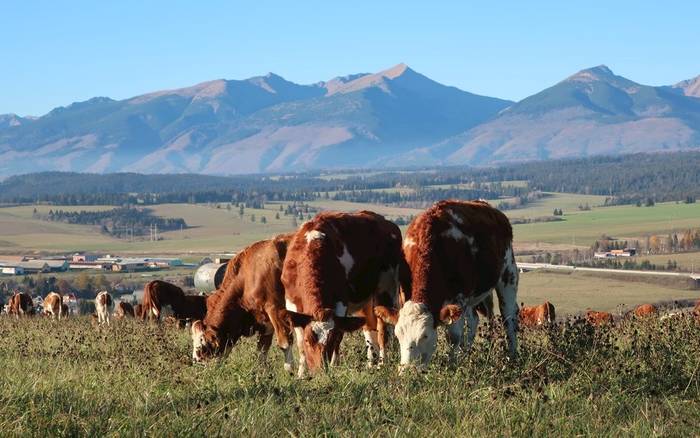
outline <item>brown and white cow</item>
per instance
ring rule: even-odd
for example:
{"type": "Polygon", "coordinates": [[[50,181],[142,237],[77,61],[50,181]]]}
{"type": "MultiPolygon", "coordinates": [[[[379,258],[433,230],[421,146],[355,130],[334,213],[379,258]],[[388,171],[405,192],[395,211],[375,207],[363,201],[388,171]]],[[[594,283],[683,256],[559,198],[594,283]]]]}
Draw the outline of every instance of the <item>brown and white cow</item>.
{"type": "Polygon", "coordinates": [[[64,315],[63,310],[63,303],[61,295],[55,292],[50,292],[43,301],[43,309],[45,315],[50,315],[52,319],[56,319],[61,320],[64,315]]]}
{"type": "Polygon", "coordinates": [[[134,318],[135,316],[135,311],[133,306],[127,302],[121,301],[116,305],[116,309],[114,315],[118,319],[122,319],[127,317],[134,318]]]}
{"type": "Polygon", "coordinates": [[[17,292],[10,298],[9,303],[8,314],[14,315],[18,318],[21,316],[31,316],[34,312],[34,306],[32,298],[28,294],[21,292],[17,292]]]}
{"type": "Polygon", "coordinates": [[[556,318],[555,307],[548,301],[546,301],[539,305],[527,307],[522,302],[519,312],[519,321],[522,326],[529,327],[533,327],[540,326],[554,322],[556,318]]]}
{"type": "Polygon", "coordinates": [[[391,308],[397,304],[399,267],[402,261],[400,230],[396,225],[375,213],[363,211],[357,213],[323,212],[301,226],[291,241],[284,264],[282,279],[285,290],[285,304],[293,323],[296,340],[300,355],[298,375],[303,377],[307,367],[314,372],[329,361],[333,363],[333,353],[337,353],[343,332],[363,328],[369,359],[376,361],[378,349],[380,359],[385,354],[378,344],[377,319],[371,308],[377,304],[391,308]],[[352,317],[359,312],[363,313],[363,317],[352,317]]]}
{"type": "Polygon", "coordinates": [[[277,344],[285,355],[285,371],[292,372],[293,356],[291,345],[292,328],[286,316],[284,290],[281,280],[282,267],[292,235],[288,234],[255,243],[246,248],[229,261],[222,284],[217,292],[208,299],[208,311],[203,321],[195,321],[191,328],[193,344],[193,361],[200,362],[212,357],[228,353],[241,336],[250,336],[258,332],[258,347],[263,358],[267,353],[274,333],[277,344]]]}
{"type": "Polygon", "coordinates": [[[95,304],[96,312],[98,319],[98,324],[110,324],[110,319],[109,317],[110,311],[113,306],[113,300],[111,295],[106,291],[102,291],[97,294],[95,300],[95,304]]]}
{"type": "Polygon", "coordinates": [[[603,311],[598,311],[588,310],[585,315],[585,320],[590,324],[594,326],[599,326],[603,325],[612,324],[614,320],[612,313],[603,311]]]}
{"type": "Polygon", "coordinates": [[[478,314],[473,308],[491,296],[491,290],[495,287],[507,334],[510,356],[515,357],[517,338],[518,308],[516,299],[519,275],[512,249],[512,229],[508,219],[504,214],[482,201],[465,201],[447,200],[438,202],[416,218],[409,226],[403,244],[403,249],[411,274],[409,290],[404,292],[408,299],[400,310],[395,332],[400,344],[402,369],[411,363],[422,367],[428,364],[435,350],[437,342],[437,326],[442,323],[447,325],[448,337],[452,352],[462,345],[465,317],[468,324],[467,349],[471,347],[478,324],[478,314]]]}
{"type": "Polygon", "coordinates": [[[633,312],[633,315],[638,318],[641,318],[658,314],[658,308],[652,304],[642,304],[635,308],[633,312]]]}
{"type": "Polygon", "coordinates": [[[173,284],[160,280],[153,280],[145,285],[142,306],[141,317],[144,319],[151,319],[160,320],[162,308],[169,305],[172,309],[174,317],[179,321],[180,325],[187,320],[200,320],[204,318],[207,310],[206,297],[198,295],[186,295],[181,288],[173,284]]]}

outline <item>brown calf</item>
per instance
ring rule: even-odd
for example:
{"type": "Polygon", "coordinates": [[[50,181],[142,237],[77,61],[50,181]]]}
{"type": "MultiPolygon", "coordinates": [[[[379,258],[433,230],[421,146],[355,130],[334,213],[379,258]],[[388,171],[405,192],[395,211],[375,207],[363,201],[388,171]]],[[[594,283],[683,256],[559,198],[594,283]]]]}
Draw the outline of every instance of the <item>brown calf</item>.
{"type": "Polygon", "coordinates": [[[226,354],[241,336],[250,336],[258,332],[258,347],[263,357],[267,354],[274,333],[278,345],[285,354],[285,370],[291,373],[293,361],[291,342],[291,326],[286,315],[284,300],[284,291],[280,277],[284,260],[292,235],[281,235],[269,240],[259,241],[249,246],[228,262],[225,276],[219,290],[207,300],[208,310],[203,321],[195,321],[191,328],[193,343],[193,361],[199,362],[214,356],[226,354]]]}
{"type": "Polygon", "coordinates": [[[526,307],[522,302],[519,314],[520,325],[521,324],[526,327],[533,327],[540,326],[554,322],[556,317],[555,308],[550,302],[546,301],[543,303],[536,306],[526,307]]]}
{"type": "Polygon", "coordinates": [[[127,302],[121,301],[117,304],[114,316],[118,319],[122,319],[128,317],[132,318],[135,317],[135,311],[133,306],[127,302]]]}
{"type": "Polygon", "coordinates": [[[142,304],[141,317],[144,319],[151,319],[160,320],[162,307],[169,305],[172,308],[174,317],[179,320],[181,325],[188,320],[192,320],[203,319],[206,314],[207,307],[206,302],[206,297],[197,295],[185,295],[181,288],[173,284],[160,280],[155,280],[146,284],[144,288],[144,295],[142,304]]]}
{"type": "Polygon", "coordinates": [[[31,316],[34,312],[33,301],[29,295],[21,292],[17,292],[10,298],[9,303],[8,314],[10,315],[14,315],[18,318],[21,316],[31,316]]]}
{"type": "Polygon", "coordinates": [[[64,315],[63,310],[63,303],[61,295],[55,292],[50,292],[45,298],[43,302],[43,310],[46,315],[50,315],[52,319],[58,318],[59,321],[64,315]]]}
{"type": "Polygon", "coordinates": [[[614,321],[613,315],[611,313],[603,311],[598,311],[588,310],[585,315],[585,318],[588,323],[595,326],[599,326],[603,325],[612,324],[614,321]]]}
{"type": "Polygon", "coordinates": [[[634,309],[633,314],[636,317],[641,318],[658,314],[658,308],[652,304],[642,304],[634,309]]]}

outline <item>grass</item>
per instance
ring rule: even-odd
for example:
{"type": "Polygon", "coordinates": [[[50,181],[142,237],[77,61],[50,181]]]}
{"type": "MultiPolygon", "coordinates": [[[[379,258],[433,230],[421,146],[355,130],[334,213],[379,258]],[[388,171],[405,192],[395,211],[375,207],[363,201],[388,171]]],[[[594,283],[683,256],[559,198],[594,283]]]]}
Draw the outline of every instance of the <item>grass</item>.
{"type": "Polygon", "coordinates": [[[260,366],[252,339],[241,342],[227,359],[202,367],[189,364],[190,348],[188,333],[168,326],[154,326],[125,320],[106,328],[95,329],[85,317],[76,317],[59,323],[42,318],[18,320],[0,317],[0,359],[0,428],[5,436],[99,436],[104,435],[223,436],[392,436],[399,435],[434,436],[499,435],[503,436],[642,435],[692,436],[700,433],[699,326],[690,318],[661,322],[654,319],[596,331],[578,323],[557,326],[548,331],[525,331],[520,334],[520,356],[514,363],[506,360],[501,333],[491,341],[479,336],[471,354],[450,364],[442,339],[430,369],[425,373],[399,376],[396,371],[396,342],[392,342],[391,364],[380,370],[365,370],[362,336],[358,333],[345,337],[343,365],[308,380],[298,380],[283,373],[281,353],[273,349],[267,365],[260,366]]]}
{"type": "Polygon", "coordinates": [[[589,309],[613,312],[620,303],[630,309],[639,304],[687,299],[700,300],[700,290],[688,290],[686,282],[663,278],[661,284],[654,284],[651,278],[640,278],[623,274],[610,275],[604,278],[597,273],[532,271],[521,274],[518,294],[519,300],[529,306],[541,303],[547,300],[554,304],[558,315],[579,313],[589,309]]]}
{"type": "MultiPolygon", "coordinates": [[[[237,251],[253,242],[276,234],[293,230],[291,217],[280,214],[280,219],[274,219],[279,210],[279,203],[268,203],[264,209],[246,209],[244,217],[240,218],[237,209],[215,208],[201,204],[167,204],[152,206],[156,215],[184,218],[192,228],[162,233],[163,240],[152,242],[143,240],[131,242],[102,235],[96,227],[63,224],[32,219],[33,206],[0,208],[0,254],[17,254],[32,251],[48,251],[59,252],[87,250],[133,254],[164,254],[181,255],[237,251]],[[261,216],[265,216],[268,223],[263,225],[260,221],[261,216]],[[256,222],[250,220],[254,213],[256,222]]],[[[605,200],[601,196],[555,193],[521,209],[509,210],[505,213],[512,218],[531,218],[551,215],[554,208],[561,208],[564,212],[563,221],[525,224],[514,226],[516,248],[569,248],[573,246],[588,247],[603,233],[620,238],[640,239],[647,234],[666,234],[670,231],[700,227],[700,204],[662,203],[650,208],[630,206],[598,207],[605,200]],[[591,211],[579,211],[577,206],[586,203],[593,207],[591,211]]],[[[309,202],[313,206],[322,209],[344,211],[372,210],[391,218],[419,215],[421,209],[327,200],[309,202]]],[[[75,209],[101,209],[112,208],[105,206],[67,207],[57,206],[36,206],[42,214],[52,208],[75,209]]]]}
{"type": "MultiPolygon", "coordinates": [[[[529,242],[565,243],[576,245],[589,246],[604,233],[610,236],[618,238],[638,238],[647,234],[667,234],[673,230],[680,230],[700,227],[700,204],[659,203],[652,207],[621,206],[594,208],[590,211],[574,212],[569,212],[564,207],[564,221],[515,225],[514,230],[516,243],[529,242]]],[[[515,216],[519,210],[513,210],[510,215],[515,216]]]]}

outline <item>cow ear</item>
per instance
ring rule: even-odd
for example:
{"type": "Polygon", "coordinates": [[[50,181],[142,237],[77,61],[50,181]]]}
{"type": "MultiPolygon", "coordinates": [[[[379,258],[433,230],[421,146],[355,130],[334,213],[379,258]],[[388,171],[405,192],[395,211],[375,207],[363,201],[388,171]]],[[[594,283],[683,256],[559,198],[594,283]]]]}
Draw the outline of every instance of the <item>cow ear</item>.
{"type": "Polygon", "coordinates": [[[450,325],[454,322],[460,317],[462,313],[462,309],[458,305],[452,304],[447,305],[443,306],[439,313],[440,321],[447,325],[450,325]]]}
{"type": "Polygon", "coordinates": [[[304,327],[309,324],[312,320],[311,316],[291,311],[287,310],[286,312],[289,319],[293,327],[304,327]]]}
{"type": "Polygon", "coordinates": [[[198,334],[204,332],[204,326],[202,321],[201,320],[197,320],[192,323],[191,327],[191,331],[192,335],[198,334]]]}
{"type": "Polygon", "coordinates": [[[349,332],[357,330],[362,327],[365,323],[365,318],[361,317],[339,317],[334,317],[335,328],[336,328],[344,332],[349,332]]]}
{"type": "Polygon", "coordinates": [[[396,325],[398,318],[398,313],[395,309],[391,308],[391,309],[384,306],[374,306],[374,312],[375,316],[380,319],[387,324],[396,325]]]}

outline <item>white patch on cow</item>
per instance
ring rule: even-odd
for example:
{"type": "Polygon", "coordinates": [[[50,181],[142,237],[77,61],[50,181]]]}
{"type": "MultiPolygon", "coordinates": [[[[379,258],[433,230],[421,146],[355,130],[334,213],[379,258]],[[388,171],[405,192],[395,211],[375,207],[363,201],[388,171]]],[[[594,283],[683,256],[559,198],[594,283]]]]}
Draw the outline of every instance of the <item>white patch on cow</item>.
{"type": "Polygon", "coordinates": [[[285,302],[285,309],[293,312],[298,312],[297,306],[291,301],[288,299],[286,299],[285,302]]]}
{"type": "Polygon", "coordinates": [[[462,240],[463,239],[467,237],[465,234],[454,225],[450,225],[452,226],[447,230],[442,233],[443,236],[452,238],[456,241],[462,240]]]}
{"type": "Polygon", "coordinates": [[[447,212],[454,221],[459,224],[463,224],[463,219],[455,212],[452,209],[448,209],[447,212]]]}
{"type": "Polygon", "coordinates": [[[369,369],[374,366],[377,360],[377,352],[379,351],[378,336],[378,331],[363,330],[363,333],[367,350],[367,365],[369,369]]]}
{"type": "Polygon", "coordinates": [[[327,321],[312,321],[310,324],[311,328],[317,339],[317,342],[324,345],[327,343],[330,333],[334,328],[335,324],[332,318],[327,321]]]}
{"type": "Polygon", "coordinates": [[[305,237],[308,244],[314,240],[320,240],[324,238],[325,238],[325,234],[323,232],[316,230],[312,230],[305,233],[305,237]]]}
{"type": "Polygon", "coordinates": [[[202,327],[201,322],[197,321],[191,328],[191,334],[193,343],[193,347],[192,358],[194,362],[199,362],[203,359],[201,354],[203,347],[205,343],[204,335],[204,331],[202,327]],[[196,323],[199,322],[199,324],[196,323]]]}
{"type": "Polygon", "coordinates": [[[425,304],[418,303],[409,300],[404,305],[399,312],[399,316],[395,329],[395,334],[399,342],[401,359],[400,358],[401,369],[408,365],[415,364],[422,367],[428,364],[435,350],[437,343],[437,334],[435,329],[433,316],[425,304]]]}
{"type": "Polygon", "coordinates": [[[345,304],[340,301],[337,301],[335,305],[335,315],[338,316],[343,317],[347,316],[347,312],[348,308],[345,304]]]}
{"type": "Polygon", "coordinates": [[[341,264],[344,268],[346,273],[346,277],[348,276],[354,264],[354,260],[350,253],[349,252],[346,245],[343,245],[343,252],[340,257],[338,257],[339,260],[341,264]]]}
{"type": "Polygon", "coordinates": [[[410,237],[406,237],[403,242],[403,247],[406,248],[413,246],[416,244],[415,240],[410,237]]]}

